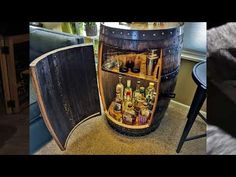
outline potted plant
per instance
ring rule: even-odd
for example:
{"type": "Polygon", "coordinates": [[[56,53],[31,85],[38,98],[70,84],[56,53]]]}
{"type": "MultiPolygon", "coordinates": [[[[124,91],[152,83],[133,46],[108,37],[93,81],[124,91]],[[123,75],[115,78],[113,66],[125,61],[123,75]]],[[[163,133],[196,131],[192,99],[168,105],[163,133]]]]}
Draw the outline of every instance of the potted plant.
{"type": "Polygon", "coordinates": [[[96,22],[85,22],[85,27],[86,35],[89,36],[96,36],[97,34],[97,27],[96,22]]]}

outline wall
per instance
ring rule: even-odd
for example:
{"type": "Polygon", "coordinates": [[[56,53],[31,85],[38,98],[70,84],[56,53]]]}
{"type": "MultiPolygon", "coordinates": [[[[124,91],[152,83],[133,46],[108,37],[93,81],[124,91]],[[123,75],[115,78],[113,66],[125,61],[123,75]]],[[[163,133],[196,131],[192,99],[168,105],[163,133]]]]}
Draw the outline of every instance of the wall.
{"type": "MultiPolygon", "coordinates": [[[[178,75],[178,78],[175,90],[176,96],[177,97],[173,100],[189,106],[190,106],[195,92],[197,87],[195,83],[192,78],[192,70],[194,66],[197,62],[192,61],[184,59],[182,59],[181,62],[180,71],[178,75]]],[[[203,105],[201,110],[206,112],[206,100],[203,105]]]]}

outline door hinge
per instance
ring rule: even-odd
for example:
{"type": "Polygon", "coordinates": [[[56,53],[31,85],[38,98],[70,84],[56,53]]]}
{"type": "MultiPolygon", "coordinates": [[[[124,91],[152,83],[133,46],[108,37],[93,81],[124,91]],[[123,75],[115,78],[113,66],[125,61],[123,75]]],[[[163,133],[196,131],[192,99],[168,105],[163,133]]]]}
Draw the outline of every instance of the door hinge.
{"type": "Polygon", "coordinates": [[[4,54],[9,54],[9,47],[8,46],[4,46],[2,47],[1,48],[1,53],[4,54]]]}
{"type": "Polygon", "coordinates": [[[13,108],[15,107],[15,101],[14,100],[10,100],[8,101],[7,102],[7,106],[13,108]]]}

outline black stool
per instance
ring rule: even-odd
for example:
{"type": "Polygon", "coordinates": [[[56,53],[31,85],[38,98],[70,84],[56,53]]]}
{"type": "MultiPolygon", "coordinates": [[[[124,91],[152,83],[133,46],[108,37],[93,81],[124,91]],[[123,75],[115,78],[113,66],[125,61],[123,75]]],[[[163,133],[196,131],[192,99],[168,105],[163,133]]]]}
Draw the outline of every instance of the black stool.
{"type": "Polygon", "coordinates": [[[195,82],[197,85],[197,89],[196,91],[187,116],[187,121],[181,137],[177,148],[176,152],[179,153],[185,141],[187,141],[199,138],[204,137],[206,136],[206,132],[205,134],[198,135],[191,137],[187,138],[189,132],[198,114],[206,123],[206,118],[199,112],[206,98],[206,90],[207,92],[206,85],[206,62],[202,62],[195,65],[192,72],[192,77],[195,82]]]}

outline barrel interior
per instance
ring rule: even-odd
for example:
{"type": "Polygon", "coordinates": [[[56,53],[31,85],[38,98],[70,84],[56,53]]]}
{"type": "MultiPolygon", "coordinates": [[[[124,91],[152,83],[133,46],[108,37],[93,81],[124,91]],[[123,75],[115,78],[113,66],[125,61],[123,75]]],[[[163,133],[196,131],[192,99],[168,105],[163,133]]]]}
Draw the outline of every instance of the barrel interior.
{"type": "MultiPolygon", "coordinates": [[[[109,72],[103,70],[102,73],[103,81],[102,79],[103,90],[105,101],[106,109],[109,110],[109,108],[114,100],[115,102],[116,92],[116,85],[117,85],[119,81],[118,76],[119,78],[119,74],[116,74],[109,72]]],[[[131,87],[133,91],[135,90],[137,81],[141,81],[141,85],[139,86],[147,88],[150,82],[150,81],[138,78],[130,77],[131,76],[122,75],[122,84],[124,85],[124,89],[127,85],[127,80],[131,80],[131,87]]],[[[158,82],[154,82],[154,86],[157,93],[158,82]]],[[[148,127],[151,122],[150,118],[149,120],[146,124],[148,127]]],[[[135,123],[134,126],[138,126],[139,124],[135,123]]],[[[126,126],[125,124],[122,125],[126,126]]],[[[154,112],[150,113],[153,114],[153,113],[154,112]]],[[[157,100],[157,97],[156,98],[157,100]]]]}
{"type": "MultiPolygon", "coordinates": [[[[115,103],[116,93],[116,86],[119,82],[119,76],[123,76],[121,81],[125,89],[127,85],[127,80],[131,80],[131,86],[133,93],[136,88],[137,81],[140,81],[140,87],[145,87],[145,91],[151,82],[154,84],[154,89],[156,93],[154,100],[158,100],[158,95],[160,83],[161,71],[161,66],[162,54],[161,50],[155,50],[156,54],[156,62],[152,64],[153,68],[150,70],[150,68],[147,68],[148,54],[148,50],[143,51],[139,51],[121,50],[111,46],[107,45],[99,44],[103,46],[103,51],[101,57],[101,73],[102,83],[103,97],[105,104],[105,110],[108,118],[114,123],[118,124],[123,127],[134,129],[138,129],[143,127],[149,127],[152,121],[152,118],[154,114],[155,108],[154,106],[149,109],[149,118],[145,123],[141,123],[138,121],[139,117],[138,113],[136,116],[136,121],[131,124],[123,121],[123,116],[124,112],[123,111],[117,116],[121,118],[117,121],[117,117],[113,111],[115,103]],[[126,66],[129,61],[132,61],[134,66],[139,66],[139,72],[137,73],[133,71],[131,67],[129,68],[127,72],[123,72],[118,69],[125,65],[126,66]],[[147,72],[152,71],[148,75],[147,72]]],[[[124,103],[122,102],[122,108],[124,103]]],[[[153,105],[155,102],[153,100],[153,105]]],[[[132,100],[133,103],[133,97],[132,100]]]]}
{"type": "Polygon", "coordinates": [[[99,51],[99,60],[100,90],[103,103],[108,120],[108,123],[115,129],[124,134],[138,136],[149,133],[158,127],[164,115],[169,103],[170,99],[167,95],[171,95],[174,91],[176,81],[180,63],[180,52],[182,48],[183,36],[182,23],[162,23],[151,26],[148,24],[139,23],[133,24],[124,24],[116,23],[106,24],[107,23],[101,25],[99,51]],[[124,88],[127,86],[127,80],[131,80],[132,92],[136,89],[137,80],[141,82],[141,86],[147,88],[150,82],[154,82],[154,88],[156,93],[154,105],[151,110],[149,108],[150,117],[146,123],[142,125],[138,123],[131,124],[127,124],[121,120],[119,123],[111,110],[113,103],[115,106],[116,90],[116,86],[119,82],[119,75],[121,75],[124,88]],[[129,61],[133,61],[133,65],[139,66],[139,70],[137,73],[132,70],[132,67],[125,71],[120,69],[124,67],[129,61]],[[156,63],[150,60],[150,51],[155,51],[158,59],[156,63]]]}

